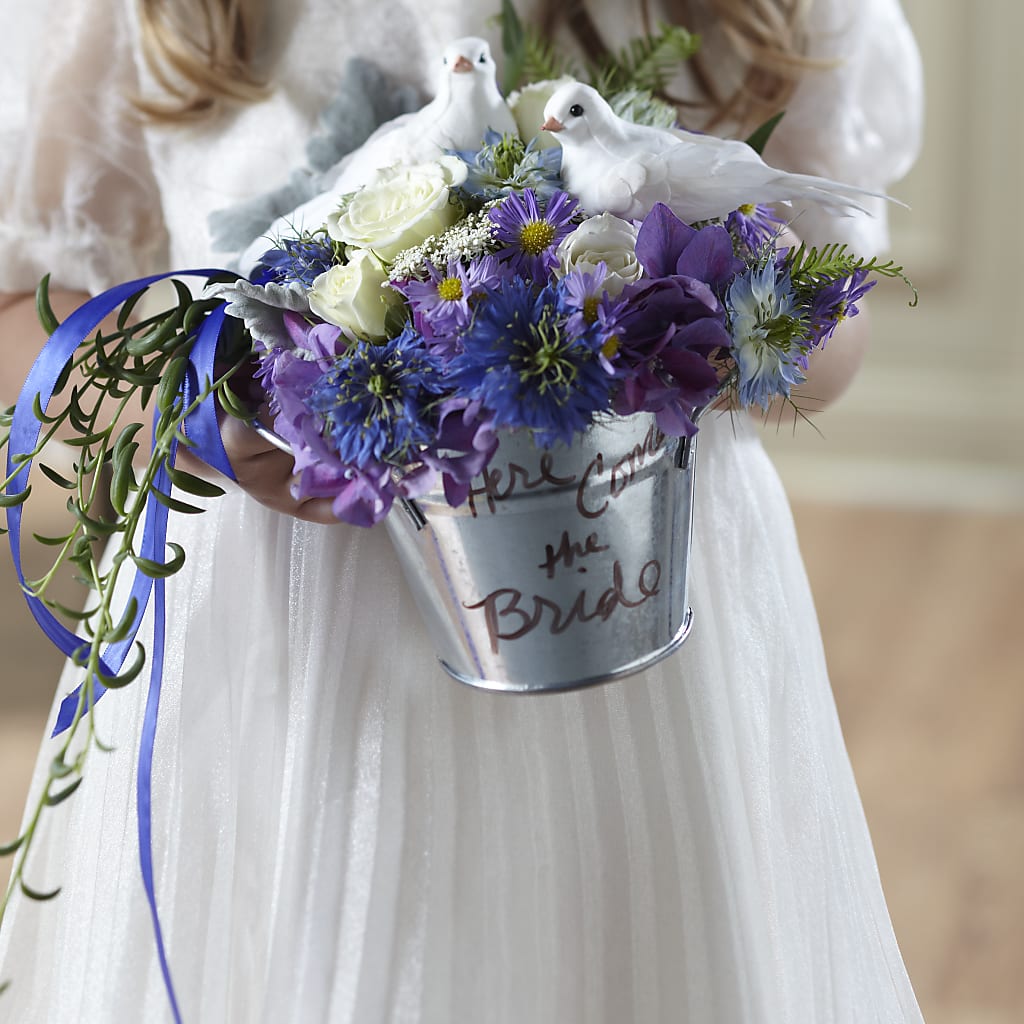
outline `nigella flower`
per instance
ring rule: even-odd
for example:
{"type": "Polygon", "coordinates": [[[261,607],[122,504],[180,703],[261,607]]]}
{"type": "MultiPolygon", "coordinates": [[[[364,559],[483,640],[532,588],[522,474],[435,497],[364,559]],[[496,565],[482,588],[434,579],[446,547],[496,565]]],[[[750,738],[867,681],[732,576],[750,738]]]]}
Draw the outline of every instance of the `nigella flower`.
{"type": "Polygon", "coordinates": [[[403,282],[392,282],[392,286],[409,300],[417,328],[422,332],[427,340],[456,334],[467,326],[472,316],[471,302],[494,286],[501,276],[497,260],[491,255],[465,265],[457,258],[449,258],[444,272],[428,261],[425,266],[429,279],[422,281],[412,278],[403,282]]]}
{"type": "Polygon", "coordinates": [[[595,331],[574,337],[565,327],[565,318],[558,308],[559,297],[551,285],[540,290],[524,279],[515,278],[504,281],[478,310],[462,341],[463,351],[448,364],[448,379],[465,395],[493,411],[495,427],[530,428],[538,444],[547,448],[557,441],[570,443],[574,434],[587,428],[595,413],[608,408],[613,381],[600,360],[600,341],[595,331]]]}
{"type": "Polygon", "coordinates": [[[562,187],[559,175],[561,159],[561,148],[538,149],[532,140],[527,146],[515,135],[503,136],[489,129],[484,138],[484,144],[478,152],[461,151],[456,154],[468,165],[467,177],[459,190],[484,202],[531,188],[541,201],[548,201],[562,187]]]}
{"type": "Polygon", "coordinates": [[[725,225],[727,229],[740,246],[755,255],[767,244],[772,244],[784,226],[784,222],[778,218],[770,207],[760,204],[745,204],[728,215],[725,225]]]}
{"type": "Polygon", "coordinates": [[[777,396],[789,396],[792,388],[803,381],[807,349],[807,328],[796,316],[796,305],[788,273],[779,271],[772,260],[736,278],[729,290],[727,299],[733,340],[732,352],[738,371],[738,395],[743,406],[757,405],[766,409],[777,396]]]}
{"type": "Polygon", "coordinates": [[[279,241],[278,245],[261,255],[256,270],[265,269],[270,280],[283,284],[297,282],[310,288],[316,278],[330,269],[335,261],[335,249],[331,239],[320,233],[294,238],[286,238],[279,241]]]}
{"type": "Polygon", "coordinates": [[[444,390],[439,362],[427,349],[421,336],[408,326],[399,336],[384,343],[360,342],[352,346],[310,389],[308,407],[321,416],[326,436],[343,462],[362,470],[383,462],[399,464],[409,459],[411,450],[430,443],[436,431],[430,415],[431,407],[444,390]]]}
{"type": "Polygon", "coordinates": [[[564,192],[556,192],[542,212],[535,191],[528,189],[521,194],[511,194],[500,204],[490,209],[489,214],[497,229],[497,239],[506,245],[497,254],[500,259],[507,259],[518,273],[542,282],[557,263],[556,246],[572,229],[571,219],[579,203],[564,192]]]}
{"type": "Polygon", "coordinates": [[[829,339],[837,326],[844,320],[856,315],[860,311],[856,303],[878,282],[868,279],[868,270],[858,269],[848,276],[833,280],[824,285],[814,294],[810,304],[810,318],[812,326],[813,347],[821,346],[829,339]]]}

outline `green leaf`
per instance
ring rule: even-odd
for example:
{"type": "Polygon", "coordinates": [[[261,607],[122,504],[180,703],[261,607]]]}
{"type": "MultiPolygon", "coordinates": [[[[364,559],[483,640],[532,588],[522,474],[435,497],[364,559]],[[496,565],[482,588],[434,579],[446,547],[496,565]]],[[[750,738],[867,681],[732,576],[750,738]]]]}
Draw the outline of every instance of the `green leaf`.
{"type": "Polygon", "coordinates": [[[196,506],[185,502],[166,494],[158,489],[154,489],[149,493],[160,503],[170,510],[185,514],[200,514],[206,510],[196,506]]]}
{"type": "Polygon", "coordinates": [[[168,464],[166,470],[169,478],[174,486],[187,493],[203,497],[221,497],[225,492],[223,488],[213,482],[187,472],[168,464]]]}
{"type": "Polygon", "coordinates": [[[120,621],[109,633],[105,634],[103,639],[105,643],[117,643],[125,639],[129,635],[138,611],[138,602],[135,597],[131,597],[127,605],[120,621]]]}
{"type": "Polygon", "coordinates": [[[51,778],[58,779],[64,778],[73,773],[75,768],[65,762],[62,756],[57,756],[51,760],[49,772],[51,778]]]}
{"type": "Polygon", "coordinates": [[[146,356],[162,350],[172,338],[176,337],[180,329],[182,320],[182,312],[179,307],[167,312],[159,322],[149,331],[141,335],[128,338],[124,346],[127,354],[133,356],[146,356]]]}
{"type": "Polygon", "coordinates": [[[126,512],[126,504],[130,491],[137,487],[132,460],[134,453],[133,448],[137,449],[137,444],[130,442],[128,447],[119,451],[115,449],[112,456],[113,463],[108,494],[111,507],[118,516],[124,516],[126,512]]]}
{"type": "Polygon", "coordinates": [[[90,534],[98,538],[107,537],[123,529],[123,524],[91,517],[79,507],[73,498],[69,498],[66,506],[68,510],[85,529],[90,534]]]}
{"type": "Polygon", "coordinates": [[[41,280],[36,290],[35,297],[37,315],[40,323],[48,336],[52,334],[60,324],[52,308],[49,297],[49,289],[50,275],[46,274],[41,280]]]}
{"type": "Polygon", "coordinates": [[[76,483],[68,479],[42,462],[38,462],[37,467],[48,479],[59,487],[69,490],[75,488],[76,483]]]}
{"type": "Polygon", "coordinates": [[[83,778],[79,777],[63,789],[53,793],[47,793],[43,801],[46,806],[55,807],[70,797],[83,782],[83,778]]]}
{"type": "Polygon", "coordinates": [[[24,503],[31,493],[32,488],[30,484],[22,491],[15,494],[0,493],[0,508],[10,508],[24,503]]]}
{"type": "Polygon", "coordinates": [[[32,536],[35,541],[41,545],[53,547],[63,546],[70,539],[71,534],[55,537],[43,535],[33,532],[32,536]]]}
{"type": "Polygon", "coordinates": [[[109,676],[101,672],[97,672],[97,676],[107,689],[118,689],[127,686],[137,678],[145,664],[145,651],[141,643],[135,642],[135,659],[130,666],[114,676],[109,676]]]}
{"type": "Polygon", "coordinates": [[[9,856],[16,852],[21,847],[25,841],[27,835],[23,834],[10,844],[0,845],[0,856],[9,856]]]}
{"type": "Polygon", "coordinates": [[[164,371],[157,389],[156,398],[157,408],[162,414],[171,409],[178,398],[188,365],[188,359],[184,356],[176,356],[168,365],[164,371]]]}
{"type": "Polygon", "coordinates": [[[118,332],[124,332],[133,311],[138,303],[148,291],[148,287],[140,290],[126,300],[121,306],[118,313],[117,322],[118,332]]]}
{"type": "Polygon", "coordinates": [[[501,30],[501,39],[504,58],[505,75],[503,85],[506,94],[517,88],[522,81],[526,56],[526,37],[523,25],[511,0],[502,0],[499,18],[501,30]]]}
{"type": "Polygon", "coordinates": [[[174,557],[166,563],[157,562],[131,553],[130,556],[140,571],[151,578],[157,579],[169,577],[181,569],[185,561],[185,553],[182,547],[176,543],[172,542],[167,545],[174,551],[174,557]]]}
{"type": "Polygon", "coordinates": [[[758,155],[762,154],[767,143],[773,132],[785,115],[785,111],[781,111],[760,125],[745,141],[758,155]]]}
{"type": "Polygon", "coordinates": [[[68,607],[57,601],[52,599],[46,599],[45,603],[47,607],[57,612],[61,615],[71,620],[84,622],[92,617],[98,609],[96,607],[89,609],[76,609],[68,607]]]}
{"type": "Polygon", "coordinates": [[[20,888],[23,894],[30,899],[39,902],[45,902],[53,899],[59,895],[61,891],[61,886],[49,892],[41,892],[30,887],[23,879],[20,883],[20,888]]]}

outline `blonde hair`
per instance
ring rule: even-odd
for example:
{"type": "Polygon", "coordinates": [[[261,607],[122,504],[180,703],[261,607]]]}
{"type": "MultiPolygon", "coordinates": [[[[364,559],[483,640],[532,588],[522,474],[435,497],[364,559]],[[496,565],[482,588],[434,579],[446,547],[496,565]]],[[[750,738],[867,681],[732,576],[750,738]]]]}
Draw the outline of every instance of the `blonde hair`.
{"type": "MultiPolygon", "coordinates": [[[[667,20],[705,36],[716,33],[738,59],[740,79],[723,82],[722,70],[711,62],[722,55],[701,50],[688,63],[699,97],[696,101],[664,96],[682,108],[700,108],[707,118],[703,127],[708,128],[724,123],[751,128],[783,109],[803,71],[823,64],[806,57],[805,22],[812,0],[690,0],[665,0],[663,7],[667,20]]],[[[590,58],[599,60],[610,51],[587,7],[586,0],[547,0],[541,23],[548,33],[564,23],[590,58]]],[[[654,29],[649,0],[639,0],[644,29],[649,33],[654,29]]]]}
{"type": "MultiPolygon", "coordinates": [[[[137,101],[137,106],[152,119],[167,122],[180,121],[206,115],[225,101],[253,102],[266,96],[266,82],[255,69],[255,51],[264,0],[139,0],[143,50],[165,97],[137,101]]],[[[745,69],[739,84],[723,83],[700,52],[690,63],[703,106],[711,112],[708,128],[722,122],[754,125],[783,108],[802,72],[817,63],[804,58],[803,24],[812,0],[698,0],[666,0],[665,7],[669,20],[697,31],[716,26],[745,69]]],[[[541,22],[548,31],[564,23],[591,58],[598,58],[609,51],[583,0],[548,0],[541,22]]],[[[646,29],[652,28],[648,0],[639,0],[646,29]]]]}
{"type": "Polygon", "coordinates": [[[266,83],[255,67],[257,43],[262,13],[262,0],[139,0],[142,49],[153,75],[164,94],[161,98],[136,97],[135,106],[153,120],[173,123],[207,116],[225,101],[247,103],[256,101],[266,96],[266,83]]]}

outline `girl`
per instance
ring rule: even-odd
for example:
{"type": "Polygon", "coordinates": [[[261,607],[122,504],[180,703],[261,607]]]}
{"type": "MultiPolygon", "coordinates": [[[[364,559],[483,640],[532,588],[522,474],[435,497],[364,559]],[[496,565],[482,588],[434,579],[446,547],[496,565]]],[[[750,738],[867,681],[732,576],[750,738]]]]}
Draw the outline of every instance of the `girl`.
{"type": "MultiPolygon", "coordinates": [[[[199,517],[171,522],[190,559],[169,585],[168,653],[156,755],[153,840],[157,897],[183,1020],[194,1022],[448,1022],[856,1024],[921,1020],[893,935],[832,699],[812,605],[784,495],[751,426],[727,415],[704,422],[690,591],[697,625],[681,652],[642,675],[597,690],[529,700],[459,688],[438,668],[384,533],[328,524],[323,506],[297,508],[287,492],[288,465],[235,424],[228,445],[241,483],[199,517]]],[[[162,267],[215,266],[206,217],[285,180],[355,56],[372,61],[395,81],[426,87],[433,57],[450,38],[487,33],[496,4],[387,2],[372,9],[318,0],[266,4],[259,26],[242,0],[48,0],[45,68],[2,218],[3,337],[23,339],[31,304],[22,296],[47,269],[66,290],[93,291],[162,267]],[[140,93],[152,117],[142,122],[130,105],[140,93]]],[[[916,51],[895,0],[701,1],[658,10],[703,33],[703,56],[675,82],[688,124],[734,134],[785,104],[789,111],[767,155],[772,162],[881,190],[906,170],[916,144],[919,91],[916,51]]],[[[117,751],[91,758],[80,792],[51,813],[31,866],[31,885],[64,889],[50,904],[14,903],[0,939],[9,1020],[102,1022],[171,1019],[137,867],[134,767],[145,688],[141,681],[96,706],[100,733],[117,751]]],[[[641,32],[651,12],[616,4],[552,5],[522,11],[588,51],[641,32]]],[[[863,318],[828,348],[805,391],[821,399],[841,390],[863,345],[863,318]]],[[[884,220],[829,221],[798,210],[795,228],[808,239],[850,240],[865,255],[885,246],[884,220]]],[[[52,754],[44,742],[36,786],[52,754]]]]}

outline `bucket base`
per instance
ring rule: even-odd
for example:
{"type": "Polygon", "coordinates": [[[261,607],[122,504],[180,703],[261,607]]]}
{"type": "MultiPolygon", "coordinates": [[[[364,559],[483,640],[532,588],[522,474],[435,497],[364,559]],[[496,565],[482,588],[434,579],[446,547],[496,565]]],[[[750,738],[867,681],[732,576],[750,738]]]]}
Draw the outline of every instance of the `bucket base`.
{"type": "Polygon", "coordinates": [[[676,634],[668,644],[642,657],[606,673],[569,681],[545,682],[483,679],[465,675],[454,668],[443,659],[438,659],[441,665],[449,675],[459,682],[478,689],[511,693],[561,693],[603,684],[643,671],[672,654],[687,638],[691,630],[693,617],[692,610],[687,607],[682,624],[676,634]]]}

